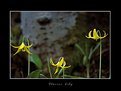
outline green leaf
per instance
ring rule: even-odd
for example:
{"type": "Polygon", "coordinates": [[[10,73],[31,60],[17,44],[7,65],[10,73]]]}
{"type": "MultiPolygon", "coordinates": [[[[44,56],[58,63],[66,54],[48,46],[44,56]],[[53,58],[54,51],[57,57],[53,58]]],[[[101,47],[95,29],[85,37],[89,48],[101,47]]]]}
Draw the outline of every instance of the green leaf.
{"type": "Polygon", "coordinates": [[[90,60],[92,55],[97,49],[100,45],[100,41],[99,44],[98,42],[94,49],[91,49],[90,52],[88,59],[90,60]]]}
{"type": "Polygon", "coordinates": [[[41,74],[40,73],[40,78],[47,78],[45,75],[41,74]]]}
{"type": "Polygon", "coordinates": [[[93,52],[93,47],[91,47],[90,50],[88,58],[90,60],[92,56],[93,52]]]}
{"type": "Polygon", "coordinates": [[[86,66],[88,62],[87,56],[84,56],[83,59],[83,65],[85,65],[86,66]]]}
{"type": "Polygon", "coordinates": [[[28,78],[40,78],[40,73],[43,71],[39,70],[34,70],[36,71],[32,71],[29,75],[28,78]]]}
{"type": "Polygon", "coordinates": [[[50,66],[50,62],[48,58],[47,57],[48,68],[50,76],[52,79],[52,74],[50,66]]]}
{"type": "Polygon", "coordinates": [[[75,48],[76,46],[84,56],[85,54],[85,53],[83,49],[77,44],[75,44],[75,48]]]}
{"type": "Polygon", "coordinates": [[[97,49],[100,45],[100,42],[98,43],[97,44],[93,50],[94,53],[96,49],[97,51],[97,49]]]}
{"type": "Polygon", "coordinates": [[[43,67],[41,60],[38,55],[37,55],[33,53],[31,55],[31,60],[30,61],[36,65],[39,69],[42,69],[42,65],[43,67]]]}

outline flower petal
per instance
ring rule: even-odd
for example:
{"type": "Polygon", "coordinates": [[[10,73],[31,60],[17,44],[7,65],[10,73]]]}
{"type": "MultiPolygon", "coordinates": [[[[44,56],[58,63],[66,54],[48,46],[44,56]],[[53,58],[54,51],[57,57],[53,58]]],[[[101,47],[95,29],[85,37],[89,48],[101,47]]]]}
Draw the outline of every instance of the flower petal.
{"type": "Polygon", "coordinates": [[[97,30],[97,33],[100,38],[101,34],[99,30],[97,30]]]}
{"type": "Polygon", "coordinates": [[[14,48],[19,48],[21,46],[16,46],[10,45],[14,48]]]}
{"type": "Polygon", "coordinates": [[[108,34],[106,34],[106,33],[103,29],[104,35],[105,36],[101,37],[99,38],[101,39],[105,38],[108,34]]]}
{"type": "Polygon", "coordinates": [[[22,43],[19,47],[19,49],[23,49],[25,46],[25,45],[22,41],[22,43]]]}
{"type": "Polygon", "coordinates": [[[65,60],[63,66],[60,67],[63,68],[68,68],[72,66],[65,66],[66,64],[65,60]]]}
{"type": "Polygon", "coordinates": [[[90,38],[91,36],[92,30],[91,30],[88,35],[89,35],[90,38]]]}
{"type": "Polygon", "coordinates": [[[13,55],[15,55],[21,51],[21,49],[18,49],[16,53],[13,55]]]}
{"type": "Polygon", "coordinates": [[[33,54],[25,47],[24,46],[25,51],[29,54],[33,54]]]}
{"type": "Polygon", "coordinates": [[[56,74],[58,72],[59,68],[60,67],[57,67],[55,73],[53,74],[56,74]]]}
{"type": "Polygon", "coordinates": [[[54,64],[52,58],[50,58],[50,63],[54,66],[56,66],[56,64],[54,64]]]}
{"type": "Polygon", "coordinates": [[[72,66],[70,65],[68,66],[60,67],[65,69],[66,68],[70,68],[72,66]]]}
{"type": "Polygon", "coordinates": [[[25,47],[29,48],[33,45],[32,44],[28,46],[25,47]]]}
{"type": "Polygon", "coordinates": [[[96,29],[93,29],[93,37],[95,40],[99,39],[99,37],[96,31],[96,29]]]}
{"type": "Polygon", "coordinates": [[[91,30],[88,34],[89,35],[85,37],[90,38],[91,38],[91,34],[92,32],[91,30]]]}
{"type": "Polygon", "coordinates": [[[63,68],[66,64],[66,62],[64,61],[63,68]]]}
{"type": "Polygon", "coordinates": [[[64,57],[61,57],[59,61],[56,65],[59,67],[62,66],[62,65],[64,61],[64,57]]]}
{"type": "Polygon", "coordinates": [[[24,47],[22,50],[22,52],[25,52],[26,51],[24,47]]]}
{"type": "Polygon", "coordinates": [[[85,38],[93,38],[91,37],[85,36],[87,37],[85,38]]]}
{"type": "Polygon", "coordinates": [[[103,30],[105,38],[107,35],[109,34],[105,34],[107,33],[103,30]]]}

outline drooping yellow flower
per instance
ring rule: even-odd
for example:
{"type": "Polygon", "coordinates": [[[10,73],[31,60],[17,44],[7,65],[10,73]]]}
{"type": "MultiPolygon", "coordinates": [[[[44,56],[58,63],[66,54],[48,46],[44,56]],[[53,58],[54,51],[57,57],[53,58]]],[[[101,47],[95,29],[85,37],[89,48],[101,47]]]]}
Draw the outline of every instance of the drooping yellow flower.
{"type": "Polygon", "coordinates": [[[25,45],[23,41],[22,44],[20,46],[16,46],[10,45],[14,48],[18,48],[17,52],[13,55],[15,55],[21,51],[24,52],[26,51],[29,55],[30,54],[32,53],[28,50],[32,45],[32,44],[28,46],[25,45]]]}
{"type": "Polygon", "coordinates": [[[85,37],[93,39],[97,41],[98,39],[102,39],[106,37],[108,34],[107,35],[105,31],[102,32],[104,32],[104,36],[101,36],[101,34],[99,30],[97,32],[96,29],[93,29],[93,35],[91,35],[92,31],[92,30],[87,34],[89,35],[85,37]],[[99,31],[99,36],[98,34],[99,31]]]}
{"type": "Polygon", "coordinates": [[[54,73],[55,75],[58,71],[60,66],[62,69],[71,67],[71,64],[70,66],[66,66],[66,61],[65,63],[64,57],[61,57],[56,65],[55,63],[54,65],[52,58],[50,58],[50,62],[53,66],[57,67],[55,73],[54,73]]]}

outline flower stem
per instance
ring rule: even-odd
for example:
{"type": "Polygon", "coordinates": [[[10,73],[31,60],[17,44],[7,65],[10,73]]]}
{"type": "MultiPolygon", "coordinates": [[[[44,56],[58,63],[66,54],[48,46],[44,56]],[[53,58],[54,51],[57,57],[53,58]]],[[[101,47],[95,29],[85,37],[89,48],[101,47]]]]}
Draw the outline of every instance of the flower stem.
{"type": "MultiPolygon", "coordinates": [[[[28,53],[28,77],[30,73],[30,55],[28,53]]],[[[28,46],[29,44],[29,40],[27,38],[28,46]]],[[[24,40],[24,37],[23,38],[24,40]]],[[[28,50],[29,50],[29,49],[28,48],[28,50]]]]}
{"type": "Polygon", "coordinates": [[[63,79],[64,77],[64,67],[63,69],[63,79]]]}
{"type": "Polygon", "coordinates": [[[29,77],[30,69],[30,55],[28,53],[28,75],[29,77]]]}
{"type": "Polygon", "coordinates": [[[89,69],[89,63],[87,66],[87,78],[90,78],[89,69]]]}
{"type": "Polygon", "coordinates": [[[101,78],[101,58],[102,54],[101,56],[102,52],[101,54],[102,50],[102,44],[100,39],[100,57],[99,70],[99,78],[101,78]]]}

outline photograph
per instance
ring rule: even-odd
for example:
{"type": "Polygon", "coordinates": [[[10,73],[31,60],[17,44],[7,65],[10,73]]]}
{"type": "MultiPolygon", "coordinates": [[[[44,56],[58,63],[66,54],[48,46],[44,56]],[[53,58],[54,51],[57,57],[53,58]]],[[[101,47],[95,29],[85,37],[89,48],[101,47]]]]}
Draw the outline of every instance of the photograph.
{"type": "MultiPolygon", "coordinates": [[[[12,79],[111,79],[111,11],[103,11],[99,10],[101,11],[9,11],[9,31],[10,35],[9,42],[9,47],[10,51],[9,56],[9,78],[12,79]]],[[[47,84],[53,84],[51,82],[47,84]]],[[[71,83],[67,83],[70,84],[71,86],[71,83]]]]}

